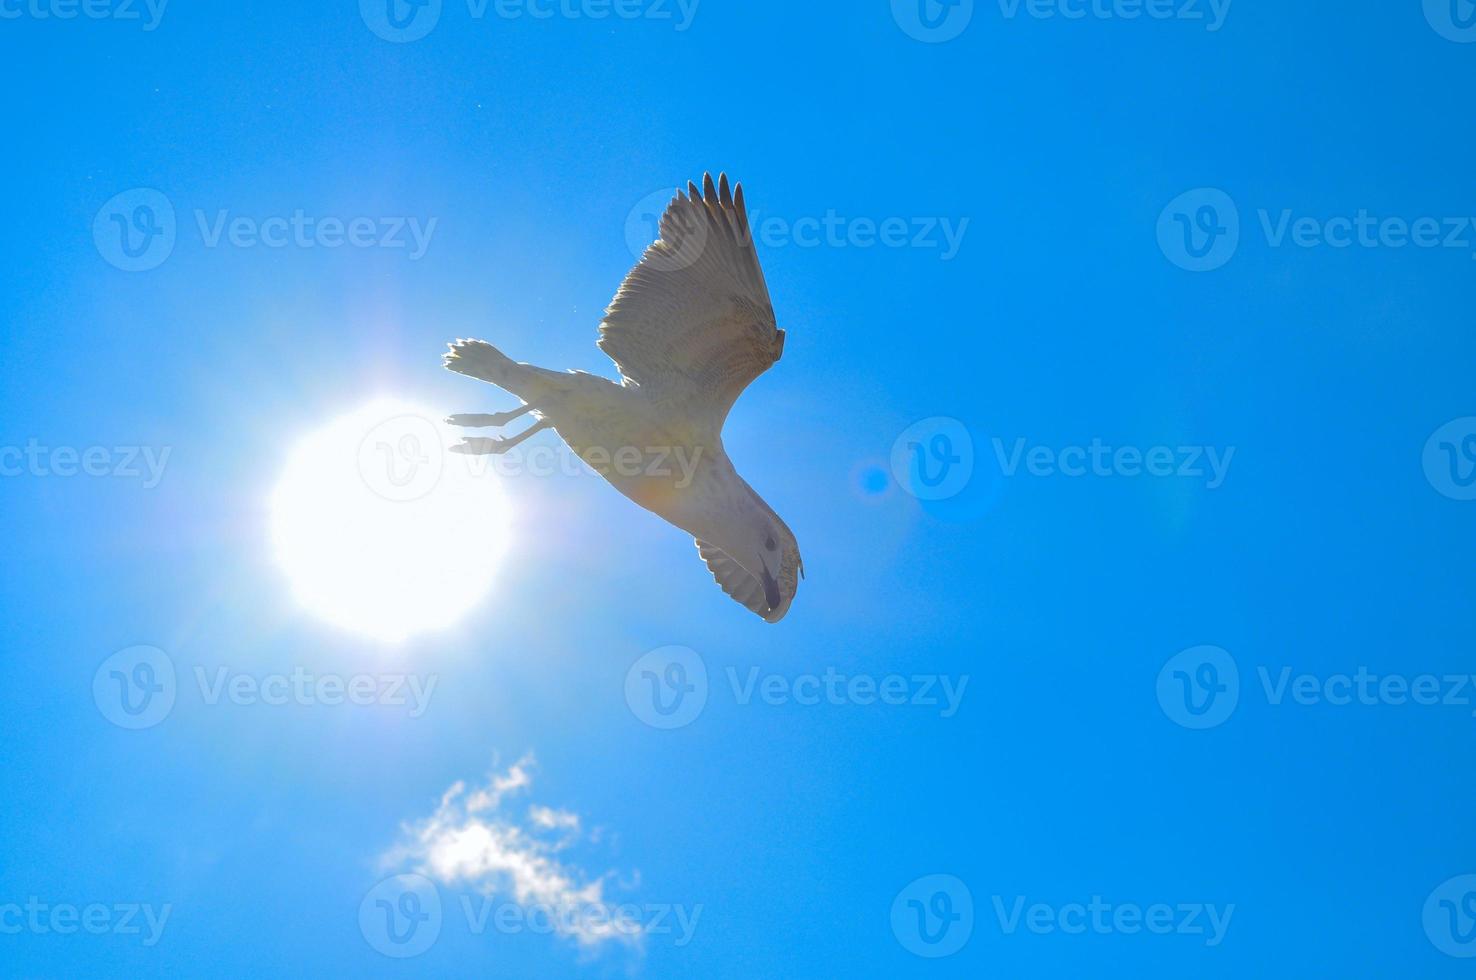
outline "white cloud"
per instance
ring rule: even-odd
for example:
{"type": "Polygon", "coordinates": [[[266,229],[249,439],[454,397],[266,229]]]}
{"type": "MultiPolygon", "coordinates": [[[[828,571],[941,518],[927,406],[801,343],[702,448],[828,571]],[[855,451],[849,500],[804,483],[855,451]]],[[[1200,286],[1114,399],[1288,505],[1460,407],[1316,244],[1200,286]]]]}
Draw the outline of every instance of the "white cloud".
{"type": "Polygon", "coordinates": [[[612,873],[594,877],[555,856],[581,839],[581,819],[573,812],[535,804],[528,807],[526,821],[521,823],[510,807],[504,807],[505,798],[527,791],[531,784],[532,758],[526,757],[502,772],[493,772],[485,785],[468,790],[465,782],[457,781],[442,797],[436,812],[425,820],[404,824],[402,840],[383,857],[387,868],[410,868],[451,888],[466,887],[488,897],[510,899],[527,910],[537,909],[548,916],[556,931],[588,948],[615,941],[638,947],[645,932],[640,924],[618,916],[604,898],[604,888],[612,873]]]}
{"type": "Polygon", "coordinates": [[[580,824],[578,815],[568,811],[554,809],[544,806],[533,805],[529,807],[528,814],[530,821],[538,827],[551,830],[560,829],[577,832],[580,824]]]}

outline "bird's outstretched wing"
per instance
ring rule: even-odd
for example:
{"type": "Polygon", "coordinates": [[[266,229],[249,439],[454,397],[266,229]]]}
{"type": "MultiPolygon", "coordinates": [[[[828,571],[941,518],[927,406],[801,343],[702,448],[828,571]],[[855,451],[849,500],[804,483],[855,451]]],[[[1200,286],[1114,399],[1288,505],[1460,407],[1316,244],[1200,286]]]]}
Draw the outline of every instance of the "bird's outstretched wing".
{"type": "Polygon", "coordinates": [[[779,330],[752,239],[741,185],[731,192],[725,173],[715,187],[711,174],[705,176],[703,189],[689,183],[687,194],[678,193],[660,220],[660,235],[621,285],[600,327],[599,347],[614,360],[626,382],[684,403],[718,430],[740,393],[783,354],[784,332],[779,330]]]}

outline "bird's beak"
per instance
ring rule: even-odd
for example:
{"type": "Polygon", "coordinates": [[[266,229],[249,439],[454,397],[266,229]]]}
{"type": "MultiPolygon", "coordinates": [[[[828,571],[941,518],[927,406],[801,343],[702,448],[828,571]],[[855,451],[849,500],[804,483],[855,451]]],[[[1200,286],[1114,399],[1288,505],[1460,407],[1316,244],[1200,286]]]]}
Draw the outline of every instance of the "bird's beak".
{"type": "Polygon", "coordinates": [[[761,581],[764,588],[765,598],[770,610],[775,610],[780,606],[782,599],[778,583],[769,570],[766,563],[761,560],[762,570],[761,581]]]}

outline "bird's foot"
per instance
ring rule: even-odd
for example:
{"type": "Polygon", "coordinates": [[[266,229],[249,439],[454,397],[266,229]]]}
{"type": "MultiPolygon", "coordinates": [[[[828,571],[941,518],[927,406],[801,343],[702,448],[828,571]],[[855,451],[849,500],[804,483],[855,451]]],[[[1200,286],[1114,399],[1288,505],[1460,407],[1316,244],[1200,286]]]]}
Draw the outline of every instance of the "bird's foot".
{"type": "Polygon", "coordinates": [[[458,445],[451,447],[451,452],[465,455],[496,455],[505,453],[539,432],[553,425],[548,419],[541,419],[532,426],[517,435],[506,438],[467,437],[458,445]]]}
{"type": "Polygon", "coordinates": [[[505,453],[516,444],[513,440],[486,438],[466,438],[460,443],[451,447],[450,452],[458,454],[471,456],[478,455],[499,455],[505,453]]]}
{"type": "Polygon", "coordinates": [[[491,414],[457,414],[449,416],[445,420],[447,424],[460,427],[502,427],[533,410],[531,406],[525,405],[517,409],[506,412],[491,414]]]}

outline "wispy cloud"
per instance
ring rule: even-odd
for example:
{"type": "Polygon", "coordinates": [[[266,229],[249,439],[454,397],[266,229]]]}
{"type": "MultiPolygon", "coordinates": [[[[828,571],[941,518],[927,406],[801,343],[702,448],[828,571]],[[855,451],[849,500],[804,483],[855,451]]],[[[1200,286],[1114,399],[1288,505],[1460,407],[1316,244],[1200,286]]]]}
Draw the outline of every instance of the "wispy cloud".
{"type": "Polygon", "coordinates": [[[543,806],[534,805],[529,807],[528,814],[529,820],[538,827],[549,830],[556,830],[560,829],[578,833],[580,823],[578,815],[568,811],[558,810],[543,806]]]}
{"type": "Polygon", "coordinates": [[[444,793],[434,815],[402,825],[402,839],[383,856],[386,869],[414,870],[450,888],[466,888],[487,897],[511,900],[525,909],[546,912],[556,931],[587,949],[613,942],[639,947],[644,935],[643,925],[618,915],[604,897],[605,884],[614,878],[613,871],[594,877],[558,855],[581,840],[597,840],[598,835],[583,832],[581,818],[573,812],[532,803],[524,810],[513,807],[510,800],[530,790],[534,762],[529,755],[503,771],[492,771],[484,785],[469,787],[459,780],[444,793]]]}

